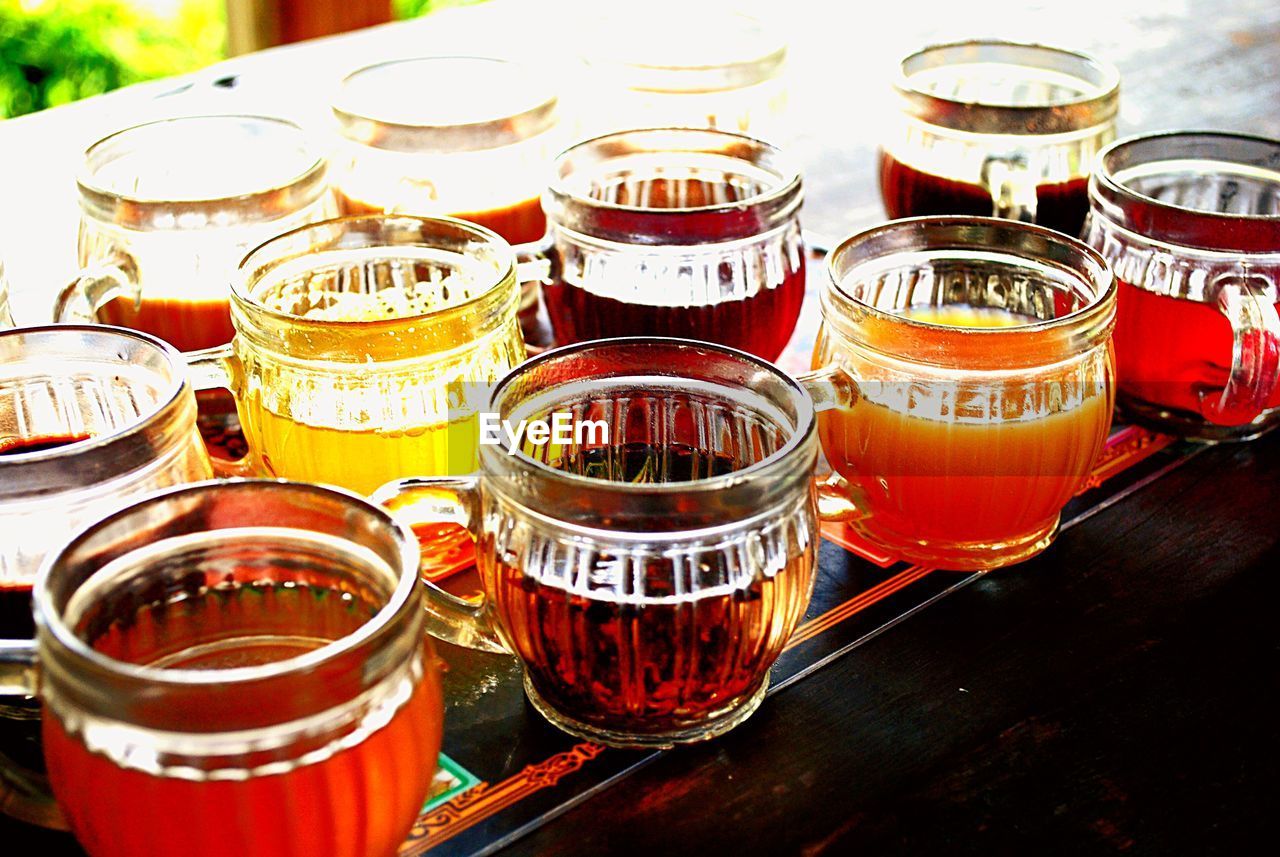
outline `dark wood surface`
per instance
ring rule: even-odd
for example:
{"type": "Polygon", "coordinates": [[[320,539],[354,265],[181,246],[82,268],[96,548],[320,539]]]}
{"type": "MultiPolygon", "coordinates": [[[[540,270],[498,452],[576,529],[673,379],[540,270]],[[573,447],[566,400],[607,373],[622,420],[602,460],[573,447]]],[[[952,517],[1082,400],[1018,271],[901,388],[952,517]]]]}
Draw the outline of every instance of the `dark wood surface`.
{"type": "Polygon", "coordinates": [[[671,753],[515,844],[503,854],[677,853],[892,854],[1252,854],[1267,850],[1274,826],[1279,750],[1272,699],[1280,664],[1273,610],[1280,591],[1280,434],[1248,446],[1210,448],[1154,483],[1069,530],[1047,554],[1021,566],[995,572],[882,634],[809,678],[778,693],[748,723],[712,744],[671,753]]]}
{"type": "MultiPolygon", "coordinates": [[[[1268,850],[1280,766],[1273,705],[1280,655],[1272,612],[1277,601],[1280,434],[1247,445],[1214,447],[1068,531],[1044,557],[988,575],[773,695],[749,722],[716,742],[663,755],[509,846],[509,854],[657,853],[662,854],[1079,854],[1251,854],[1268,850]]],[[[1280,5],[1271,0],[1107,3],[1083,0],[1069,4],[961,4],[888,18],[805,3],[794,59],[799,154],[806,165],[806,225],[836,235],[881,218],[873,182],[874,98],[886,60],[913,44],[988,33],[1080,47],[1115,60],[1124,75],[1123,132],[1184,127],[1231,128],[1280,137],[1280,5]]],[[[52,244],[64,250],[74,231],[74,204],[64,186],[88,128],[126,124],[157,91],[103,98],[110,111],[86,105],[0,127],[0,139],[13,147],[53,151],[39,168],[4,175],[3,187],[33,199],[52,244]]],[[[423,49],[406,27],[249,58],[230,68],[293,97],[306,64],[338,68],[332,58],[423,49]]],[[[36,311],[71,263],[34,240],[8,243],[20,319],[36,320],[36,311]]],[[[0,853],[78,854],[69,837],[32,830],[0,816],[0,853]]],[[[227,109],[270,110],[284,101],[228,93],[227,109]]],[[[5,235],[32,221],[31,211],[15,205],[0,215],[5,235]]]]}

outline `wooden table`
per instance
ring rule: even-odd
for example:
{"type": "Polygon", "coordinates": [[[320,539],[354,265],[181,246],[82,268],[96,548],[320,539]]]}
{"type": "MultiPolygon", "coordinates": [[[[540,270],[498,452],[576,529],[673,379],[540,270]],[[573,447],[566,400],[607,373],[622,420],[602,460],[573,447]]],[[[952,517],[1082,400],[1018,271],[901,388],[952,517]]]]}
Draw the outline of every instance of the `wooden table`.
{"type": "MultiPolygon", "coordinates": [[[[484,840],[478,827],[451,837],[431,853],[474,853],[500,847],[511,854],[684,853],[1253,853],[1270,831],[1280,754],[1269,703],[1280,663],[1270,612],[1277,595],[1280,552],[1280,436],[1245,446],[1163,448],[1119,490],[1080,506],[1082,517],[1038,560],[980,577],[938,581],[913,608],[868,615],[866,634],[847,624],[839,641],[807,640],[787,662],[783,686],[744,726],[709,744],[661,754],[611,757],[575,746],[520,776],[542,776],[578,790],[484,840]]],[[[1118,63],[1124,76],[1122,131],[1186,127],[1241,129],[1280,138],[1280,6],[1269,0],[1126,4],[1093,1],[1009,8],[970,2],[927,12],[912,7],[891,25],[887,5],[873,18],[808,2],[790,3],[795,150],[806,166],[806,225],[836,235],[880,219],[872,157],[886,73],[895,56],[924,41],[978,34],[1044,41],[1093,51],[1118,63]]],[[[552,16],[506,6],[385,28],[247,57],[181,81],[149,85],[0,126],[7,199],[0,221],[20,321],[37,321],[48,294],[70,269],[75,215],[70,173],[79,150],[102,130],[165,112],[198,112],[211,104],[316,116],[324,101],[310,85],[366,58],[430,50],[451,27],[450,51],[554,42],[552,16]]],[[[483,677],[507,681],[511,666],[454,653],[450,717],[460,724],[476,702],[462,692],[483,677]]],[[[869,592],[901,578],[825,545],[822,568],[828,579],[863,576],[869,592]]],[[[0,842],[28,834],[33,854],[78,854],[67,836],[37,832],[0,817],[0,842]]],[[[501,740],[509,721],[449,732],[445,751],[501,740]]],[[[505,780],[477,791],[495,806],[505,780]]],[[[823,605],[819,620],[859,598],[823,605]]],[[[433,839],[427,833],[407,850],[420,854],[433,839]]],[[[815,315],[809,305],[801,323],[811,336],[815,315]]]]}

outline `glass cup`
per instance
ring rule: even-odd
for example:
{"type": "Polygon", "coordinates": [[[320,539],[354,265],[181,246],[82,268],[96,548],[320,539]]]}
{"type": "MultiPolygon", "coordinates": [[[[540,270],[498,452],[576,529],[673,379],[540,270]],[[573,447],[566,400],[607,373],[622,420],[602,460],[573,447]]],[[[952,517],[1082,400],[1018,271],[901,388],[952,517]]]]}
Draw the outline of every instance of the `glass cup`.
{"type": "Polygon", "coordinates": [[[0,328],[12,327],[15,324],[11,314],[9,303],[9,293],[8,284],[2,260],[0,263],[0,328]]]}
{"type": "Polygon", "coordinates": [[[1246,440],[1280,422],[1280,316],[1280,141],[1229,133],[1175,132],[1128,138],[1102,151],[1090,185],[1091,213],[1085,239],[1109,261],[1118,279],[1116,346],[1119,405],[1126,416],[1164,430],[1206,440],[1246,440]]]}
{"type": "MultiPolygon", "coordinates": [[[[538,241],[547,230],[539,197],[553,159],[566,142],[555,87],[546,76],[525,65],[497,58],[435,56],[387,61],[360,69],[345,77],[332,106],[341,137],[333,161],[339,208],[346,214],[390,213],[416,215],[449,215],[488,227],[513,244],[538,241]],[[430,93],[430,97],[406,97],[406,93],[430,93]]],[[[528,341],[546,340],[539,333],[537,280],[523,285],[521,319],[528,341]]]]}
{"type": "Polygon", "coordinates": [[[717,736],[747,718],[763,698],[770,668],[806,609],[813,585],[818,534],[812,474],[818,449],[812,402],[799,385],[772,365],[738,351],[690,341],[654,338],[601,341],[556,349],[523,364],[495,387],[487,414],[509,427],[561,418],[572,421],[572,439],[528,430],[517,443],[501,431],[498,442],[482,444],[480,476],[404,480],[387,486],[375,496],[409,521],[454,521],[475,534],[483,597],[465,601],[431,585],[427,590],[430,631],[460,645],[514,653],[522,660],[528,698],[553,724],[572,734],[609,745],[663,747],[717,736]]]}
{"type": "Polygon", "coordinates": [[[53,314],[57,321],[100,322],[145,330],[186,351],[225,344],[233,334],[228,308],[228,285],[244,253],[274,235],[335,214],[334,201],[325,184],[326,163],[300,128],[286,121],[258,116],[201,116],[146,123],[106,137],[88,148],[78,182],[81,210],[78,262],[83,268],[57,298],[53,314]]]}
{"type": "MultiPolygon", "coordinates": [[[[0,637],[30,639],[34,633],[31,616],[31,589],[44,556],[71,537],[81,526],[152,490],[214,475],[196,426],[196,402],[180,354],[150,335],[106,327],[48,326],[0,331],[0,637]]],[[[43,774],[38,735],[39,706],[32,700],[0,702],[0,810],[40,825],[62,826],[43,774]]]]}
{"type": "Polygon", "coordinates": [[[771,144],[727,132],[689,129],[647,129],[611,134],[575,145],[558,158],[553,179],[543,198],[550,226],[543,252],[552,265],[542,290],[558,344],[633,335],[671,336],[717,343],[773,360],[782,353],[795,327],[805,290],[804,251],[798,214],[802,198],[801,176],[771,144]]]}
{"type": "MultiPolygon", "coordinates": [[[[190,357],[197,386],[230,388],[249,447],[248,463],[258,474],[335,485],[366,495],[392,479],[421,474],[467,474],[477,469],[477,405],[466,400],[468,384],[494,382],[525,357],[516,311],[519,295],[511,247],[487,229],[455,219],[372,215],[337,219],[300,228],[264,243],[245,258],[232,288],[232,316],[237,334],[230,345],[190,357]]],[[[440,570],[470,563],[472,543],[457,527],[423,535],[440,570]]]]}
{"type": "Polygon", "coordinates": [[[586,31],[582,58],[587,67],[586,78],[594,87],[590,116],[584,120],[604,132],[643,127],[709,128],[741,133],[780,144],[793,134],[786,122],[787,92],[783,76],[788,47],[776,27],[747,14],[670,1],[665,15],[650,4],[630,15],[612,9],[586,31]]]}
{"type": "Polygon", "coordinates": [[[1095,154],[1114,138],[1119,96],[1119,72],[1111,65],[1084,54],[1038,45],[976,40],[928,47],[903,59],[894,86],[902,108],[884,140],[880,158],[880,182],[885,209],[891,218],[927,215],[987,215],[1040,224],[1079,237],[1088,209],[1087,179],[1095,154]]]}
{"type": "Polygon", "coordinates": [[[1116,289],[1106,262],[1086,245],[1046,228],[989,218],[937,217],[895,221],[847,238],[831,253],[813,364],[819,371],[806,380],[819,404],[822,448],[835,473],[821,491],[832,501],[844,501],[850,525],[866,539],[906,560],[941,569],[984,570],[1022,561],[1048,547],[1056,531],[1061,510],[1088,476],[1109,432],[1114,395],[1112,338],[1116,289]]]}
{"type": "Polygon", "coordinates": [[[260,854],[395,855],[420,811],[435,771],[441,740],[443,703],[438,664],[423,628],[422,594],[417,582],[418,551],[411,534],[381,510],[343,491],[293,483],[240,480],[202,483],[156,493],[89,526],[44,563],[35,588],[36,644],[0,646],[0,691],[38,693],[44,705],[43,734],[50,779],[73,832],[92,857],[260,854]]]}

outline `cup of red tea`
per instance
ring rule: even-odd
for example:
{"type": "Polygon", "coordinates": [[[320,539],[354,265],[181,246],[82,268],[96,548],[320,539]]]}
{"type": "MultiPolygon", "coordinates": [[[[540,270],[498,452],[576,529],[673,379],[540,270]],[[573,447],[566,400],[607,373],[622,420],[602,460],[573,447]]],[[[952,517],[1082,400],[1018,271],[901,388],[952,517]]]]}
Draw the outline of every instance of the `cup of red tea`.
{"type": "Polygon", "coordinates": [[[1175,132],[1136,137],[1115,143],[1100,154],[1090,186],[1091,211],[1086,238],[1111,264],[1119,284],[1116,344],[1118,399],[1124,415],[1166,431],[1206,440],[1245,440],[1280,422],[1280,220],[1280,141],[1233,133],[1175,132]]]}
{"type": "Polygon", "coordinates": [[[384,511],[345,491],[296,483],[237,480],[184,486],[151,495],[87,527],[44,563],[35,590],[36,644],[6,649],[4,686],[34,692],[38,672],[45,754],[53,788],[73,832],[92,857],[205,854],[395,855],[421,810],[436,768],[442,734],[443,702],[437,659],[425,634],[416,540],[384,511]]]}
{"type": "Polygon", "coordinates": [[[375,496],[408,521],[448,521],[472,528],[483,592],[476,600],[461,600],[429,583],[427,590],[431,632],[462,645],[517,654],[523,664],[527,697],[550,722],[573,735],[616,746],[659,747],[711,738],[745,720],[764,698],[769,669],[805,612],[813,584],[818,534],[812,472],[818,452],[812,401],[798,383],[764,360],[721,346],[675,339],[623,338],[550,350],[514,370],[493,391],[487,413],[509,426],[569,421],[572,439],[544,437],[534,429],[481,446],[481,469],[477,477],[411,479],[389,484],[375,496]]]}
{"type": "MultiPolygon", "coordinates": [[[[31,592],[41,561],[85,524],[155,489],[209,478],[215,475],[196,426],[196,401],[181,356],[173,348],[149,335],[117,328],[61,325],[0,331],[0,638],[32,638],[31,592]]],[[[0,706],[0,807],[6,812],[49,827],[61,824],[43,776],[35,727],[36,704],[12,702],[0,706]]],[[[219,463],[220,472],[234,471],[236,465],[219,463]]]]}
{"type": "Polygon", "coordinates": [[[544,251],[552,266],[542,290],[557,343],[564,344],[623,336],[657,336],[687,338],[730,346],[773,361],[781,354],[795,328],[805,290],[804,251],[798,214],[802,199],[801,174],[769,143],[722,131],[687,129],[647,129],[614,133],[577,144],[558,157],[551,182],[542,199],[550,223],[544,251]]]}
{"type": "Polygon", "coordinates": [[[1060,511],[1088,476],[1109,432],[1114,399],[1111,337],[1115,312],[1115,286],[1105,261],[1085,244],[1043,227],[989,218],[939,217],[895,221],[847,238],[827,258],[828,281],[822,293],[822,320],[812,362],[817,371],[804,380],[818,402],[822,448],[835,473],[822,489],[824,500],[845,505],[846,520],[861,536],[902,559],[940,569],[984,570],[1022,561],[1047,548],[1056,532],[1060,511]]]}
{"type": "Polygon", "coordinates": [[[81,211],[78,252],[81,270],[55,301],[54,316],[57,321],[99,322],[147,331],[186,352],[226,344],[233,335],[228,305],[230,281],[245,253],[274,235],[336,214],[333,198],[326,185],[326,163],[302,129],[281,119],[230,115],[179,118],[138,125],[102,139],[87,149],[78,181],[81,211]]]}
{"type": "Polygon", "coordinates": [[[1046,46],[999,41],[976,40],[931,46],[910,55],[901,62],[894,86],[901,107],[880,152],[880,182],[885,209],[891,218],[931,215],[987,215],[1040,224],[1079,237],[1088,209],[1087,179],[1095,154],[1115,137],[1120,75],[1113,66],[1089,55],[1046,46]]]}

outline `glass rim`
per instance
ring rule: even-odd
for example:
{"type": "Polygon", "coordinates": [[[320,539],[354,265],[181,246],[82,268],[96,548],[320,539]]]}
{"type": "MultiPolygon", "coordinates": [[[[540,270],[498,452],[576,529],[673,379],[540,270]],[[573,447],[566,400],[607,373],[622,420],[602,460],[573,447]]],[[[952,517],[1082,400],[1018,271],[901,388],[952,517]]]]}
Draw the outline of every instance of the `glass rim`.
{"type": "MultiPolygon", "coordinates": [[[[1222,212],[1193,208],[1161,200],[1138,191],[1117,177],[1116,161],[1132,151],[1178,142],[1228,145],[1232,143],[1270,150],[1276,163],[1276,172],[1280,174],[1280,140],[1243,132],[1187,129],[1134,134],[1110,143],[1096,155],[1089,183],[1090,208],[1115,224],[1149,240],[1166,245],[1181,245],[1209,253],[1280,254],[1280,213],[1266,214],[1222,212]],[[1153,217],[1139,218],[1134,215],[1144,209],[1163,220],[1159,235],[1152,235],[1140,220],[1151,221],[1153,217]],[[1240,225],[1226,241],[1221,226],[1240,225]],[[1214,237],[1208,241],[1200,235],[1201,230],[1211,231],[1214,237]],[[1267,227],[1264,235],[1255,234],[1260,227],[1267,227]]],[[[1227,165],[1249,166],[1225,153],[1219,158],[1203,158],[1227,165]]],[[[1153,164],[1179,159],[1157,156],[1130,166],[1153,164]]]]}
{"type": "Polygon", "coordinates": [[[201,688],[214,685],[239,684],[275,679],[313,670],[362,646],[388,626],[409,603],[418,583],[419,549],[410,529],[384,509],[353,492],[334,486],[264,478],[233,478],[186,483],[150,493],[82,527],[68,542],[50,553],[42,561],[31,590],[38,636],[46,630],[63,650],[110,675],[137,682],[145,682],[159,688],[201,688]],[[389,525],[401,539],[398,552],[404,566],[385,604],[355,631],[302,654],[254,666],[205,669],[169,669],[129,663],[101,653],[83,641],[53,607],[54,598],[50,578],[63,557],[101,529],[136,513],[138,509],[188,494],[235,491],[244,486],[260,487],[275,484],[301,493],[326,494],[357,505],[389,525]]]}
{"type": "MultiPolygon", "coordinates": [[[[102,452],[113,447],[124,446],[169,414],[178,406],[189,384],[183,355],[170,344],[151,334],[124,327],[93,324],[51,324],[37,326],[0,329],[0,344],[6,339],[31,336],[67,338],[87,336],[137,341],[156,352],[170,368],[171,375],[150,411],[125,427],[54,448],[29,452],[6,453],[0,456],[0,473],[7,471],[5,480],[0,485],[0,500],[25,498],[20,488],[32,481],[49,482],[41,476],[61,473],[66,459],[102,452]],[[6,489],[9,485],[19,488],[19,492],[11,495],[6,489]]],[[[115,461],[120,467],[131,469],[136,465],[132,455],[120,455],[115,461]]],[[[59,483],[53,490],[65,490],[88,486],[60,484],[63,480],[54,480],[59,483]]],[[[107,481],[118,476],[119,472],[104,473],[95,483],[107,481]]]]}
{"type": "MultiPolygon", "coordinates": [[[[132,125],[100,138],[85,150],[76,177],[77,185],[82,197],[105,209],[120,201],[148,209],[185,210],[199,211],[208,208],[221,208],[230,204],[271,197],[300,187],[306,193],[301,203],[290,208],[291,213],[317,199],[326,189],[323,179],[327,171],[327,160],[300,125],[283,118],[249,113],[211,113],[165,118],[132,125]],[[243,124],[260,124],[294,135],[301,145],[301,149],[309,159],[309,164],[288,178],[245,193],[226,196],[203,196],[177,200],[123,192],[97,180],[93,160],[95,154],[121,141],[128,136],[151,129],[212,120],[230,120],[243,124]]],[[[281,212],[278,217],[289,212],[281,212]]]]}
{"type": "MultiPolygon", "coordinates": [[[[997,39],[968,39],[927,45],[899,60],[892,86],[906,104],[910,114],[930,124],[958,131],[986,134],[1044,135],[1077,132],[1115,119],[1119,106],[1120,73],[1115,65],[1085,52],[1039,43],[997,39]],[[911,64],[924,61],[931,54],[961,53],[981,49],[1055,58],[1094,72],[1097,79],[1092,81],[1082,73],[1072,75],[1090,86],[1092,91],[1075,96],[1038,104],[1020,105],[968,100],[941,95],[919,87],[912,82],[912,77],[922,69],[908,69],[911,64]]],[[[960,64],[944,59],[937,66],[960,64]]]]}
{"type": "Polygon", "coordinates": [[[344,76],[330,105],[331,110],[345,138],[377,149],[408,153],[446,153],[488,150],[524,141],[548,130],[557,123],[559,98],[550,80],[530,65],[507,58],[477,55],[432,55],[388,59],[360,67],[344,76]],[[360,108],[349,91],[354,82],[363,76],[436,63],[473,64],[489,63],[506,68],[522,78],[532,74],[531,91],[541,90],[541,94],[520,110],[465,122],[430,124],[414,123],[378,117],[376,112],[360,108]]]}
{"type": "MultiPolygon", "coordinates": [[[[292,325],[316,327],[331,330],[360,328],[373,331],[431,319],[436,319],[467,310],[488,299],[507,282],[516,278],[516,257],[511,245],[495,232],[481,225],[446,215],[362,214],[337,217],[305,224],[271,237],[249,250],[239,263],[230,288],[234,303],[251,308],[255,314],[292,325]],[[313,319],[269,307],[254,297],[248,284],[252,275],[249,263],[258,255],[279,242],[285,242],[307,231],[348,225],[360,222],[383,222],[396,220],[416,222],[420,224],[442,224],[459,228],[498,250],[505,249],[506,265],[504,270],[496,271],[492,282],[477,294],[463,302],[417,314],[370,320],[330,319],[313,319]]],[[[393,250],[398,246],[415,245],[371,244],[370,247],[384,246],[393,250]]],[[[300,258],[303,254],[286,258],[300,258]]]]}
{"type": "MultiPolygon", "coordinates": [[[[1095,314],[1117,291],[1116,279],[1108,264],[1099,252],[1082,241],[1044,226],[994,217],[951,215],[933,215],[892,220],[847,236],[834,246],[828,254],[825,264],[827,280],[823,295],[834,295],[880,322],[904,326],[908,329],[935,332],[941,331],[975,341],[984,339],[993,340],[1020,334],[1039,334],[1073,326],[1095,314]],[[876,307],[850,294],[842,285],[867,259],[860,260],[841,276],[836,267],[858,246],[889,233],[919,231],[931,225],[936,227],[1003,229],[1035,236],[1057,243],[1086,262],[1099,276],[1102,283],[1087,303],[1059,317],[1003,327],[967,327],[937,323],[908,317],[876,307]]],[[[1016,258],[1014,249],[998,249],[993,250],[1016,258]]],[[[1071,272],[1081,280],[1086,278],[1077,272],[1071,272]]],[[[957,250],[966,246],[957,243],[957,250]]]]}
{"type": "MultiPolygon", "coordinates": [[[[507,437],[499,436],[499,443],[480,445],[481,457],[492,456],[503,462],[516,465],[518,469],[536,479],[550,479],[566,486],[633,497],[664,496],[722,491],[783,467],[816,431],[816,411],[810,394],[799,381],[770,362],[744,351],[715,343],[673,337],[632,336],[591,340],[561,346],[536,355],[513,369],[495,386],[489,398],[491,412],[501,414],[502,397],[527,371],[569,355],[608,348],[643,346],[715,351],[722,355],[748,364],[777,378],[796,395],[800,404],[796,425],[783,444],[768,456],[741,469],[718,475],[685,481],[658,483],[635,483],[596,478],[559,470],[535,459],[520,449],[511,450],[507,437]]],[[[623,377],[644,372],[642,367],[634,371],[607,377],[623,377]]],[[[497,475],[482,467],[480,472],[490,477],[497,475]]]]}

